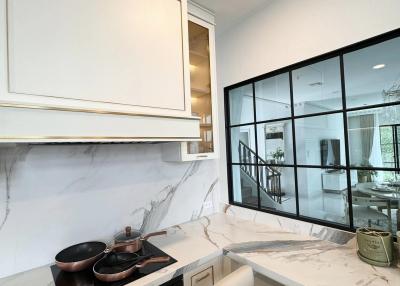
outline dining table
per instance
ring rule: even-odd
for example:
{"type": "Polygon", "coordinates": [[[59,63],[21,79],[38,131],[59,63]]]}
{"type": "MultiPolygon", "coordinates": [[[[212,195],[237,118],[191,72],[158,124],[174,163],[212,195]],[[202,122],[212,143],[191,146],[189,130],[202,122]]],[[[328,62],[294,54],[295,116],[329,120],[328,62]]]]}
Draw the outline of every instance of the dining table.
{"type": "MultiPolygon", "coordinates": [[[[400,182],[393,183],[393,182],[368,182],[364,183],[359,183],[355,186],[357,190],[363,193],[380,199],[384,199],[389,201],[388,207],[391,208],[397,208],[396,217],[397,227],[397,231],[400,231],[400,182]]],[[[390,208],[388,212],[390,213],[390,208]]]]}

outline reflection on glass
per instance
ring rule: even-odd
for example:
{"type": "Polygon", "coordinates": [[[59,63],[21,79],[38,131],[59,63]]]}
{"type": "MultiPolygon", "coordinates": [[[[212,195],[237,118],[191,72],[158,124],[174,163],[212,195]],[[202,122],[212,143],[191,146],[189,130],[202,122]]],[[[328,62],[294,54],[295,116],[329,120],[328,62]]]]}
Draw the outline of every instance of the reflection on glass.
{"type": "Polygon", "coordinates": [[[314,168],[298,168],[298,180],[299,202],[299,207],[300,215],[324,220],[334,222],[339,224],[348,225],[347,186],[347,176],[345,170],[330,170],[314,168]]]}
{"type": "Polygon", "coordinates": [[[289,167],[267,166],[259,166],[260,195],[261,205],[264,208],[272,209],[284,212],[292,213],[296,213],[295,188],[294,172],[293,168],[289,167]]]}
{"type": "Polygon", "coordinates": [[[252,164],[257,164],[256,152],[255,131],[254,125],[244,125],[246,126],[234,127],[230,129],[231,135],[231,143],[232,161],[233,163],[252,164]]]}
{"type": "Polygon", "coordinates": [[[252,85],[250,84],[245,86],[239,87],[230,91],[229,92],[229,98],[230,124],[233,125],[254,122],[254,113],[253,96],[252,85]]]}
{"type": "Polygon", "coordinates": [[[266,164],[293,164],[293,152],[292,125],[290,120],[282,121],[270,123],[263,123],[257,124],[257,134],[258,154],[260,158],[261,163],[266,164]]]}
{"type": "Polygon", "coordinates": [[[256,122],[254,122],[252,84],[238,88],[229,92],[231,124],[243,124],[244,126],[231,128],[232,152],[232,161],[241,166],[233,166],[234,199],[256,207],[259,200],[261,209],[287,213],[296,213],[295,185],[297,184],[299,199],[298,203],[300,216],[330,222],[348,227],[354,218],[354,227],[370,227],[394,232],[400,228],[400,37],[343,55],[344,82],[341,77],[339,56],[300,68],[292,71],[293,101],[291,107],[289,76],[285,73],[262,80],[254,80],[254,93],[256,122]],[[348,110],[343,110],[342,102],[344,93],[348,110]],[[293,151],[297,154],[297,166],[293,167],[294,161],[293,151]],[[349,166],[346,166],[346,154],[349,155],[349,166]],[[384,171],[387,167],[396,171],[384,171]],[[294,136],[297,142],[292,146],[294,136]],[[353,217],[348,217],[352,209],[353,217]],[[293,124],[295,133],[291,134],[293,124]],[[345,144],[345,135],[349,140],[345,144]],[[294,172],[297,178],[295,183],[294,172]]]}
{"type": "Polygon", "coordinates": [[[340,72],[340,62],[338,57],[336,57],[292,71],[294,108],[295,115],[299,115],[322,112],[337,110],[342,109],[342,98],[340,72]]]}
{"type": "Polygon", "coordinates": [[[257,121],[261,121],[280,118],[289,117],[291,116],[290,92],[289,77],[288,73],[287,73],[265,79],[261,81],[256,82],[255,85],[256,111],[256,115],[257,121]]]}
{"type": "Polygon", "coordinates": [[[212,110],[211,91],[210,61],[209,48],[209,31],[208,29],[193,22],[189,21],[188,27],[189,35],[189,50],[190,68],[191,86],[192,108],[192,115],[200,117],[200,132],[201,142],[190,142],[187,144],[188,154],[209,153],[214,151],[213,138],[212,110]]]}
{"type": "Polygon", "coordinates": [[[397,38],[353,52],[344,55],[344,64],[346,91],[346,104],[348,108],[376,104],[395,102],[400,100],[400,76],[399,72],[400,68],[400,38],[397,38]]]}
{"type": "Polygon", "coordinates": [[[375,108],[351,112],[347,113],[348,119],[348,128],[349,144],[350,162],[352,166],[371,167],[400,167],[399,145],[400,133],[400,106],[391,106],[389,107],[375,108]]]}
{"type": "Polygon", "coordinates": [[[338,166],[345,164],[345,155],[343,117],[342,113],[337,113],[333,114],[295,119],[296,144],[297,164],[302,165],[338,166]]]}
{"type": "Polygon", "coordinates": [[[400,176],[395,172],[387,171],[365,170],[352,170],[352,195],[354,225],[357,227],[366,227],[366,226],[393,232],[400,228],[399,206],[400,202],[400,176]]]}
{"type": "Polygon", "coordinates": [[[257,170],[257,166],[243,165],[233,165],[232,168],[233,197],[234,201],[248,205],[254,206],[258,206],[258,198],[257,183],[257,179],[255,179],[257,170]]]}

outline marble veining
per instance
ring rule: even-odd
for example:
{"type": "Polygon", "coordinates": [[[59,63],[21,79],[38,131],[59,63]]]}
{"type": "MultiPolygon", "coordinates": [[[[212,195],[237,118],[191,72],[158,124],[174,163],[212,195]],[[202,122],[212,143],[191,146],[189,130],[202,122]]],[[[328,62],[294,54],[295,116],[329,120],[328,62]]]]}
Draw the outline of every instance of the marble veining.
{"type": "MultiPolygon", "coordinates": [[[[191,163],[183,175],[177,183],[173,185],[168,185],[159,193],[165,196],[159,200],[151,200],[150,205],[150,209],[140,208],[144,210],[143,221],[140,229],[143,233],[150,232],[158,229],[164,217],[166,216],[170,209],[171,202],[176,194],[176,193],[181,185],[188,180],[191,176],[195,175],[199,168],[200,162],[196,161],[191,163]]],[[[136,209],[133,214],[137,213],[136,209]]]]}
{"type": "MultiPolygon", "coordinates": [[[[284,285],[293,286],[325,286],[348,285],[366,286],[370,285],[379,286],[383,285],[390,286],[400,285],[400,268],[390,268],[374,267],[359,260],[356,254],[356,248],[348,244],[342,245],[303,234],[285,231],[281,228],[276,228],[263,224],[220,213],[201,218],[192,222],[176,225],[167,229],[168,233],[165,237],[152,237],[150,241],[178,260],[177,262],[129,284],[129,286],[156,286],[187,272],[224,254],[237,262],[250,265],[257,272],[284,285]]],[[[0,286],[16,286],[30,278],[30,285],[34,286],[47,284],[39,284],[40,281],[48,283],[49,279],[49,272],[44,271],[49,267],[35,270],[9,278],[0,279],[0,286]]]]}
{"type": "Polygon", "coordinates": [[[251,220],[254,222],[264,223],[272,227],[280,228],[289,231],[314,237],[318,239],[330,241],[342,245],[350,243],[350,244],[354,244],[355,234],[353,233],[333,228],[311,223],[305,222],[284,217],[268,213],[261,212],[236,206],[227,204],[222,204],[220,208],[222,212],[232,216],[251,220]]]}
{"type": "Polygon", "coordinates": [[[237,253],[262,252],[285,252],[303,250],[311,249],[321,251],[326,251],[334,248],[335,247],[325,241],[305,240],[281,240],[277,241],[256,241],[240,243],[236,244],[236,243],[231,244],[224,249],[230,251],[237,253]]]}
{"type": "Polygon", "coordinates": [[[200,218],[203,214],[204,210],[204,206],[207,201],[212,193],[213,193],[217,183],[218,183],[218,178],[214,180],[208,189],[208,190],[204,197],[202,205],[199,212],[197,214],[195,211],[193,212],[191,220],[195,220],[200,218]]]}
{"type": "Polygon", "coordinates": [[[5,193],[4,208],[3,217],[0,222],[0,232],[7,221],[7,220],[11,210],[10,206],[11,192],[11,181],[14,174],[14,170],[16,165],[19,160],[23,160],[28,153],[31,148],[28,146],[24,146],[21,148],[6,148],[0,149],[0,178],[4,177],[4,187],[5,193]],[[6,153],[11,150],[11,155],[6,153]]]}
{"type": "Polygon", "coordinates": [[[203,232],[206,239],[217,248],[219,248],[218,244],[214,241],[212,239],[209,232],[209,229],[208,229],[211,224],[211,220],[206,216],[201,219],[205,220],[205,223],[202,223],[203,227],[203,232]]]}
{"type": "Polygon", "coordinates": [[[84,241],[98,240],[110,243],[114,234],[122,230],[127,224],[144,232],[150,232],[191,220],[216,212],[219,206],[218,171],[217,162],[212,160],[183,163],[169,163],[162,160],[161,144],[144,144],[84,145],[17,145],[0,148],[0,245],[8,245],[2,248],[0,263],[0,278],[47,264],[52,263],[56,253],[67,246],[84,241]]]}

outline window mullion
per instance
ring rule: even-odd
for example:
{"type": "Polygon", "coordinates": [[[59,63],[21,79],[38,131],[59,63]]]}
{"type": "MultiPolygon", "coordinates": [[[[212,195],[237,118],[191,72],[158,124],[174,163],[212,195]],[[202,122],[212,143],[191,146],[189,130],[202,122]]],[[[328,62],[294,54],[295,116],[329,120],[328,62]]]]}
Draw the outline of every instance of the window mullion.
{"type": "Polygon", "coordinates": [[[292,134],[293,162],[294,167],[293,169],[294,173],[295,191],[296,211],[296,216],[298,217],[300,216],[299,209],[299,203],[298,182],[297,163],[296,142],[295,128],[294,109],[293,86],[292,71],[289,71],[289,79],[290,93],[291,113],[292,134]]]}
{"type": "Polygon", "coordinates": [[[344,68],[344,63],[343,54],[340,54],[340,75],[342,95],[343,118],[344,135],[345,145],[346,168],[347,182],[347,196],[349,225],[352,230],[354,227],[353,218],[352,199],[351,182],[350,167],[349,169],[350,163],[349,147],[348,128],[347,116],[346,95],[345,77],[344,68]]]}

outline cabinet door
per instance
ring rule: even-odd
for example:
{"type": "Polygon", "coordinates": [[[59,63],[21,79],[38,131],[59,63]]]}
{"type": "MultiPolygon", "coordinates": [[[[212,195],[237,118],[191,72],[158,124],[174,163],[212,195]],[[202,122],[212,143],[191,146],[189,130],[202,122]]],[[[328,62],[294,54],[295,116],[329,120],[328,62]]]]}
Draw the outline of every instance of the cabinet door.
{"type": "Polygon", "coordinates": [[[166,161],[188,161],[210,159],[214,159],[218,157],[218,132],[217,109],[216,75],[215,60],[215,40],[214,25],[190,14],[188,24],[189,51],[190,71],[191,105],[192,115],[196,116],[200,118],[200,134],[201,140],[188,143],[184,142],[180,144],[172,143],[163,144],[163,159],[166,161]]]}
{"type": "Polygon", "coordinates": [[[1,47],[3,56],[5,73],[1,77],[1,85],[9,88],[1,90],[0,100],[30,103],[113,109],[128,111],[161,111],[166,114],[190,115],[190,105],[185,102],[185,64],[188,57],[185,53],[187,30],[181,23],[187,21],[185,0],[20,0],[0,0],[2,13],[5,9],[7,17],[0,16],[5,32],[2,36],[6,44],[1,47]]]}
{"type": "Polygon", "coordinates": [[[201,141],[187,143],[185,152],[187,158],[203,158],[212,157],[211,154],[215,154],[216,138],[216,107],[215,74],[214,43],[214,26],[204,21],[200,20],[195,17],[190,17],[188,27],[189,45],[190,76],[192,104],[192,115],[200,117],[200,131],[201,141]]]}

